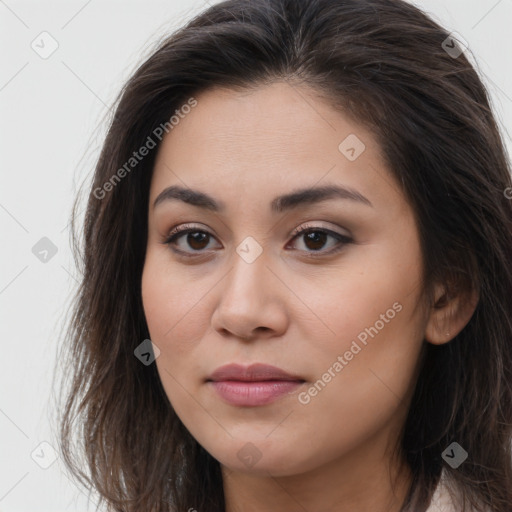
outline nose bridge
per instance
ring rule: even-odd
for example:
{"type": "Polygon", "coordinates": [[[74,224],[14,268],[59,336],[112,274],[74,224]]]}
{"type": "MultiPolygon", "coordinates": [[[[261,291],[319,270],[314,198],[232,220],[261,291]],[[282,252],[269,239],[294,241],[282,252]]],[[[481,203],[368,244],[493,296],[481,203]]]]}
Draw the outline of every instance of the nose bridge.
{"type": "Polygon", "coordinates": [[[254,238],[248,235],[239,245],[235,247],[235,253],[232,260],[233,264],[232,268],[227,277],[227,288],[224,292],[224,296],[234,299],[238,304],[251,304],[254,308],[255,302],[265,299],[262,296],[268,283],[268,277],[269,271],[267,267],[269,250],[264,250],[263,246],[254,238]]]}
{"type": "Polygon", "coordinates": [[[267,266],[271,263],[268,257],[271,251],[267,251],[254,239],[244,239],[235,249],[233,256],[231,269],[222,281],[217,305],[212,318],[212,326],[220,332],[228,332],[244,339],[249,339],[256,335],[260,336],[263,328],[268,331],[267,335],[273,335],[285,329],[287,315],[283,308],[277,303],[276,291],[271,285],[271,280],[275,278],[267,266]]]}

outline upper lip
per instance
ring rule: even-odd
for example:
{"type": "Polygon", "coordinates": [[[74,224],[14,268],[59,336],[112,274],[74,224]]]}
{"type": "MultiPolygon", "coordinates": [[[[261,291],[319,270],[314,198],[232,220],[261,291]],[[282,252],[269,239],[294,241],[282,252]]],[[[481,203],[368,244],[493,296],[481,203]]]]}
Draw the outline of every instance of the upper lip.
{"type": "Polygon", "coordinates": [[[256,363],[249,366],[245,366],[237,364],[229,364],[219,367],[209,376],[208,381],[223,381],[227,380],[246,381],[269,381],[273,380],[294,381],[305,381],[300,377],[289,373],[275,366],[260,363],[256,363]]]}

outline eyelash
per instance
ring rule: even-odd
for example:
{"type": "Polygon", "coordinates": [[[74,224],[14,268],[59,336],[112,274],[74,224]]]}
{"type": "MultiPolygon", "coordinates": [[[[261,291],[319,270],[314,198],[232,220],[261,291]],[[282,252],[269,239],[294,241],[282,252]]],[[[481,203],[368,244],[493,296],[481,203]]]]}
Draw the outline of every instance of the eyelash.
{"type": "MultiPolygon", "coordinates": [[[[338,243],[336,247],[327,251],[306,251],[307,257],[316,258],[334,254],[342,250],[347,245],[353,242],[351,238],[328,229],[310,225],[305,225],[296,229],[292,234],[292,241],[307,233],[317,232],[329,235],[338,240],[338,243]]],[[[203,233],[213,237],[209,232],[190,225],[184,224],[173,229],[168,235],[162,243],[169,246],[173,252],[186,258],[195,258],[203,255],[203,251],[193,251],[197,254],[191,254],[172,247],[177,239],[189,233],[203,233]]]]}

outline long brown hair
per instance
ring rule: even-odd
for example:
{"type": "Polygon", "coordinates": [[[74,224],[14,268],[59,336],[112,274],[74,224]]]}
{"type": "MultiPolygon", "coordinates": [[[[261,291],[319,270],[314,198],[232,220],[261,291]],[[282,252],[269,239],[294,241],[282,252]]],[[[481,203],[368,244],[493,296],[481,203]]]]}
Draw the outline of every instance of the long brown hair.
{"type": "Polygon", "coordinates": [[[155,365],[143,365],[134,355],[134,349],[149,336],[141,300],[141,277],[145,257],[149,187],[158,144],[134,165],[133,156],[162,125],[169,129],[169,118],[194,96],[211,87],[250,88],[284,79],[294,86],[307,85],[374,133],[387,161],[417,217],[424,259],[425,296],[432,301],[434,282],[446,283],[453,294],[479,289],[479,303],[467,326],[450,342],[439,346],[425,343],[421,368],[398,448],[411,468],[413,481],[402,510],[425,511],[443,469],[474,506],[487,506],[494,512],[509,512],[512,501],[512,190],[509,159],[491,107],[489,95],[465,53],[453,54],[461,46],[450,38],[450,34],[419,9],[401,0],[226,0],[207,9],[161,43],[126,83],[116,102],[88,197],[82,241],[76,233],[77,201],[72,213],[73,245],[83,276],[76,294],[60,360],[69,380],[59,420],[61,449],[66,464],[82,483],[93,487],[111,510],[127,512],[189,511],[221,512],[225,509],[220,464],[195,441],[174,412],[163,389],[155,365]],[[442,452],[455,440],[469,455],[456,470],[442,460],[442,452]]]}

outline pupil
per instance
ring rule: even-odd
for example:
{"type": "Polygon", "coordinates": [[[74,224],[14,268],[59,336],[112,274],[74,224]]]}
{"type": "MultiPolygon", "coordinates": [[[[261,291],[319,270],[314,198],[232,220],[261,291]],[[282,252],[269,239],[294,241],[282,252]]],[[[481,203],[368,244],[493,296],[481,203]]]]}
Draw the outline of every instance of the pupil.
{"type": "Polygon", "coordinates": [[[202,237],[203,239],[208,237],[208,233],[202,233],[196,232],[194,233],[189,233],[188,238],[188,242],[191,247],[195,249],[202,249],[201,242],[202,237]],[[195,245],[198,241],[199,243],[199,248],[195,245]],[[192,241],[192,243],[189,242],[192,241]]]}
{"type": "Polygon", "coordinates": [[[320,246],[317,246],[311,247],[307,244],[309,248],[314,249],[319,249],[323,246],[325,242],[324,238],[327,236],[326,233],[316,232],[312,232],[306,235],[308,241],[310,241],[318,243],[318,237],[320,237],[320,246]]]}

